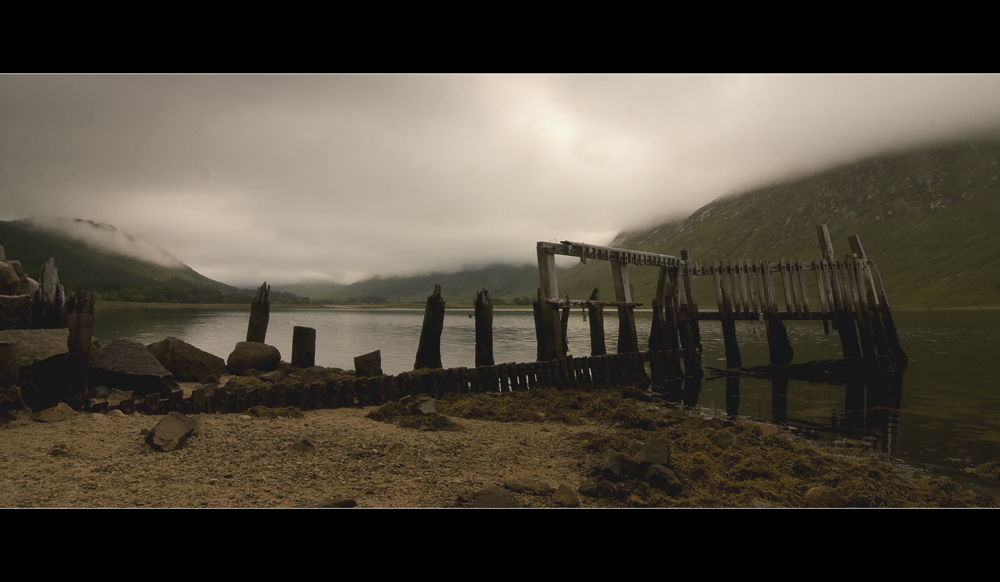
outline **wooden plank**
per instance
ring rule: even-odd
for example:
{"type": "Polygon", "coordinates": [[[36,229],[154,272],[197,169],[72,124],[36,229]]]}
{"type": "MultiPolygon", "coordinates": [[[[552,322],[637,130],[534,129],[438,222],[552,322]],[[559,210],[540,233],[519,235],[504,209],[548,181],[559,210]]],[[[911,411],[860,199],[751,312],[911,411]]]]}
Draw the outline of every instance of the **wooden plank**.
{"type": "Polygon", "coordinates": [[[803,315],[807,318],[811,318],[811,314],[808,293],[808,287],[806,279],[804,265],[801,259],[796,261],[796,272],[798,275],[798,282],[802,304],[803,315]]]}
{"type": "Polygon", "coordinates": [[[785,304],[785,313],[792,316],[794,307],[794,301],[791,295],[791,285],[787,259],[780,259],[779,266],[785,304]]]}
{"type": "Polygon", "coordinates": [[[748,288],[747,279],[748,277],[746,261],[743,259],[739,259],[737,265],[743,301],[742,300],[744,314],[749,315],[751,312],[752,301],[748,292],[748,288]]]}

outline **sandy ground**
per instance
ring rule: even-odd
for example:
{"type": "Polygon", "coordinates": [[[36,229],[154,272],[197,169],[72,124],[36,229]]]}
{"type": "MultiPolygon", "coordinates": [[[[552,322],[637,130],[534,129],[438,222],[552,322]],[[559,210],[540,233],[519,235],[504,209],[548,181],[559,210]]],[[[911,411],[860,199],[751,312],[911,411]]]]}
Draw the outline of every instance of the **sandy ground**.
{"type": "MultiPolygon", "coordinates": [[[[21,420],[0,427],[0,507],[293,507],[318,505],[332,498],[353,498],[359,507],[446,507],[459,496],[514,480],[538,480],[555,487],[565,483],[575,491],[596,459],[588,459],[578,440],[603,429],[598,425],[572,426],[556,423],[503,423],[457,419],[464,431],[419,431],[363,418],[372,408],[309,411],[300,419],[261,419],[243,415],[201,415],[199,433],[178,450],[158,453],[146,444],[141,431],[155,426],[160,416],[84,414],[52,424],[21,420]],[[312,440],[316,452],[304,453],[288,448],[306,437],[312,440]]],[[[551,498],[520,494],[516,497],[526,507],[552,506],[551,498]]],[[[584,507],[593,501],[580,495],[584,507]]]]}

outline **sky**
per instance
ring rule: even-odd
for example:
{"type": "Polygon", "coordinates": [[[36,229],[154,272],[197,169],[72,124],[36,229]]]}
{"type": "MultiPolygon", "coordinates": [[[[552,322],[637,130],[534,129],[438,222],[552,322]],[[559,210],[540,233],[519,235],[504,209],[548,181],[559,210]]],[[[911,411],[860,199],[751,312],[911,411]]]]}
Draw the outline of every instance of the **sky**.
{"type": "Polygon", "coordinates": [[[1000,131],[1000,75],[15,75],[0,75],[0,220],[78,218],[105,223],[142,236],[209,278],[242,287],[320,279],[348,283],[376,276],[409,275],[503,262],[534,263],[536,241],[568,240],[606,245],[620,231],[688,214],[717,198],[887,151],[1000,131]]]}

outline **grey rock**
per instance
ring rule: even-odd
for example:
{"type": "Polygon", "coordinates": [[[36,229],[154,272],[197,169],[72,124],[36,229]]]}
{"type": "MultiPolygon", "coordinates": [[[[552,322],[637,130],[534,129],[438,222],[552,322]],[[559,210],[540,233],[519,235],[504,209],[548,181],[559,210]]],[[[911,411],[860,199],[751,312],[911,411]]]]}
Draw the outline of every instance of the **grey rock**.
{"type": "Polygon", "coordinates": [[[0,261],[0,295],[14,295],[16,294],[19,282],[19,278],[13,268],[5,261],[0,261]]]}
{"type": "Polygon", "coordinates": [[[280,370],[276,370],[266,373],[260,374],[258,377],[261,381],[273,383],[280,382],[286,375],[280,370]]]}
{"type": "Polygon", "coordinates": [[[571,488],[564,484],[561,484],[555,491],[553,495],[553,501],[558,505],[565,507],[580,507],[580,501],[575,492],[573,492],[571,488]]]}
{"type": "Polygon", "coordinates": [[[149,432],[146,436],[146,443],[157,451],[166,452],[180,448],[195,431],[196,427],[195,422],[186,416],[173,410],[162,418],[149,432]]]}
{"type": "Polygon", "coordinates": [[[238,342],[234,350],[227,359],[228,370],[233,374],[240,375],[245,370],[252,368],[265,372],[269,372],[277,369],[281,359],[280,353],[275,347],[259,342],[238,342]]]}
{"type": "Polygon", "coordinates": [[[32,419],[38,422],[57,422],[76,417],[80,414],[73,410],[68,404],[61,402],[54,407],[46,409],[32,415],[32,419]]]}
{"type": "Polygon", "coordinates": [[[175,379],[202,382],[210,375],[221,376],[227,373],[226,363],[222,358],[204,351],[175,337],[169,337],[163,340],[149,344],[146,348],[164,368],[171,372],[175,379]]]}
{"type": "Polygon", "coordinates": [[[33,303],[31,295],[4,295],[0,294],[0,330],[26,329],[30,329],[32,325],[33,309],[33,303]]]}
{"type": "Polygon", "coordinates": [[[89,383],[94,386],[101,385],[126,391],[131,390],[137,396],[145,396],[156,393],[166,396],[171,391],[179,388],[169,371],[162,367],[156,359],[143,344],[126,340],[115,340],[101,350],[91,364],[89,383]]]}
{"type": "Polygon", "coordinates": [[[683,486],[680,480],[673,471],[662,465],[655,464],[648,467],[644,476],[644,480],[651,486],[665,491],[670,495],[675,495],[681,492],[683,486]]]}
{"type": "Polygon", "coordinates": [[[310,438],[306,437],[295,443],[289,445],[288,449],[297,452],[305,454],[313,454],[317,451],[314,442],[310,438]]]}
{"type": "Polygon", "coordinates": [[[67,385],[65,374],[65,364],[68,353],[67,343],[68,329],[23,329],[0,331],[0,342],[16,344],[20,357],[20,367],[16,383],[21,387],[21,397],[25,405],[35,410],[41,410],[55,406],[59,402],[68,400],[67,385]]]}
{"type": "Polygon", "coordinates": [[[519,508],[520,504],[509,491],[501,487],[492,487],[479,491],[474,495],[471,503],[471,507],[478,508],[519,508]]]}
{"type": "Polygon", "coordinates": [[[581,484],[578,489],[579,493],[591,497],[600,497],[599,489],[596,482],[592,479],[588,479],[581,484]]]}
{"type": "Polygon", "coordinates": [[[417,415],[427,415],[438,414],[437,400],[432,398],[420,402],[418,405],[411,407],[411,413],[417,415]]]}
{"type": "Polygon", "coordinates": [[[641,447],[636,457],[636,462],[642,471],[650,465],[657,464],[667,466],[670,464],[671,456],[671,450],[669,446],[663,443],[657,442],[650,442],[641,447]]]}
{"type": "Polygon", "coordinates": [[[524,481],[516,480],[508,480],[504,486],[508,489],[517,493],[534,495],[538,496],[547,495],[556,490],[546,483],[535,480],[528,480],[524,481]]]}
{"type": "Polygon", "coordinates": [[[605,453],[600,470],[601,475],[610,482],[616,483],[622,480],[622,471],[618,455],[613,449],[608,449],[605,453]]]}
{"type": "Polygon", "coordinates": [[[12,385],[17,383],[21,362],[20,352],[17,344],[13,342],[0,342],[0,387],[12,385]]]}

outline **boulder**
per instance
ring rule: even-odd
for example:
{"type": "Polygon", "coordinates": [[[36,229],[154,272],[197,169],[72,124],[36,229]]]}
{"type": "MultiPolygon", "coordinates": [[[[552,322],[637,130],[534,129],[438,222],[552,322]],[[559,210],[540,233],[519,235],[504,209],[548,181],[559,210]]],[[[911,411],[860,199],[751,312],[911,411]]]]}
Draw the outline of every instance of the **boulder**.
{"type": "Polygon", "coordinates": [[[75,417],[80,414],[72,409],[68,404],[61,402],[58,405],[41,411],[33,415],[32,419],[38,422],[57,422],[75,417]]]}
{"type": "Polygon", "coordinates": [[[520,504],[509,491],[501,487],[492,487],[479,491],[474,495],[471,503],[471,507],[478,508],[519,508],[520,504]]]}
{"type": "Polygon", "coordinates": [[[229,356],[227,360],[228,369],[232,374],[239,375],[244,371],[253,368],[266,373],[277,369],[281,359],[280,353],[275,347],[259,342],[238,342],[234,350],[229,356]]]}
{"type": "Polygon", "coordinates": [[[68,329],[21,329],[0,331],[0,342],[16,344],[16,348],[20,355],[20,360],[17,383],[21,388],[21,397],[25,405],[34,410],[42,410],[68,400],[67,385],[65,374],[65,364],[68,353],[67,343],[68,337],[68,329]]]}
{"type": "Polygon", "coordinates": [[[16,294],[19,283],[19,278],[13,267],[5,261],[0,261],[0,295],[12,295],[16,294]]]}
{"type": "Polygon", "coordinates": [[[131,390],[135,396],[145,396],[156,393],[166,396],[171,391],[179,388],[169,371],[162,367],[155,357],[140,343],[127,340],[115,340],[101,350],[91,364],[89,382],[91,386],[104,386],[125,391],[131,390]]]}
{"type": "Polygon", "coordinates": [[[553,494],[553,501],[558,505],[564,507],[580,507],[580,502],[579,498],[568,485],[562,484],[556,490],[553,494]]]}
{"type": "Polygon", "coordinates": [[[222,358],[206,352],[175,337],[169,337],[158,342],[152,343],[146,346],[150,354],[167,370],[172,373],[175,380],[204,382],[211,375],[219,377],[227,373],[226,363],[222,358]]]}
{"type": "Polygon", "coordinates": [[[195,422],[186,416],[175,411],[171,411],[153,427],[146,436],[146,443],[157,451],[166,452],[180,448],[189,437],[195,432],[196,426],[195,422]]]}
{"type": "Polygon", "coordinates": [[[32,297],[29,295],[0,295],[0,330],[23,329],[30,329],[32,325],[33,307],[32,297]]]}

